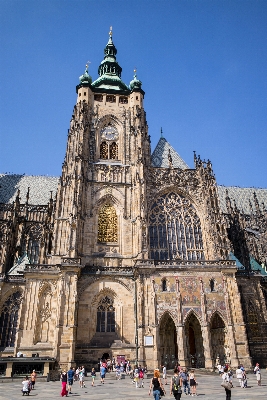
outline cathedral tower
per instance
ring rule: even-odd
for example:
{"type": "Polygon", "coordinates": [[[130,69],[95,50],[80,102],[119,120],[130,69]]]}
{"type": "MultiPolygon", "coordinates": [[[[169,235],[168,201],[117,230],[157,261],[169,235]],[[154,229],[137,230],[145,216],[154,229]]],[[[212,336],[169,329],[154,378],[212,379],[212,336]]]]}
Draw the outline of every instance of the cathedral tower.
{"type": "Polygon", "coordinates": [[[60,261],[61,257],[82,258],[82,265],[110,265],[133,265],[133,258],[147,257],[146,245],[142,241],[142,231],[146,237],[146,227],[140,228],[144,222],[145,198],[144,167],[150,164],[150,142],[145,112],[143,108],[144,94],[141,81],[137,79],[136,71],[129,87],[121,79],[122,69],[116,60],[117,51],[112,38],[112,30],[110,30],[108,42],[104,50],[104,59],[98,68],[99,78],[93,82],[88,72],[88,65],[77,87],[77,100],[71,120],[65,159],[63,165],[57,201],[56,230],[53,262],[60,261]]]}

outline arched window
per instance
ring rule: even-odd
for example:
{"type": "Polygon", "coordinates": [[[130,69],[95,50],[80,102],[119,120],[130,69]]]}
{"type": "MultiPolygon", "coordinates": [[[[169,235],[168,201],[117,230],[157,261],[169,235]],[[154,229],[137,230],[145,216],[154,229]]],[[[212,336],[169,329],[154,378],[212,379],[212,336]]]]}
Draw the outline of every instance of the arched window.
{"type": "Polygon", "coordinates": [[[109,150],[110,150],[110,154],[109,158],[112,159],[116,159],[114,160],[118,159],[118,147],[116,143],[114,142],[113,141],[110,145],[109,150]]]}
{"type": "Polygon", "coordinates": [[[172,192],[163,195],[157,198],[150,209],[149,216],[149,234],[150,258],[162,260],[170,259],[171,260],[177,258],[187,260],[204,260],[204,254],[200,220],[192,203],[187,199],[181,195],[172,192]]]}
{"type": "Polygon", "coordinates": [[[110,124],[109,124],[103,128],[100,133],[101,142],[100,147],[100,158],[103,159],[112,159],[117,160],[118,158],[118,145],[117,143],[119,136],[118,132],[116,128],[110,124]]]}
{"type": "Polygon", "coordinates": [[[103,141],[100,146],[100,158],[103,159],[108,159],[108,146],[106,142],[104,141],[103,141]]]}
{"type": "Polygon", "coordinates": [[[28,229],[26,238],[25,239],[23,247],[23,252],[27,252],[27,255],[31,263],[34,264],[38,263],[39,261],[40,246],[43,233],[43,229],[42,226],[38,225],[33,225],[28,229]]]}
{"type": "Polygon", "coordinates": [[[113,301],[107,296],[101,300],[97,309],[97,332],[115,332],[115,310],[113,306],[113,301]]]}
{"type": "Polygon", "coordinates": [[[162,291],[167,291],[167,284],[166,279],[163,279],[162,282],[162,291]]]}
{"type": "Polygon", "coordinates": [[[22,297],[21,292],[17,291],[10,296],[5,302],[2,307],[1,311],[0,322],[0,347],[14,347],[15,343],[16,332],[18,323],[18,315],[20,307],[22,297]]]}
{"type": "Polygon", "coordinates": [[[99,214],[98,223],[98,242],[117,242],[118,238],[118,224],[117,217],[115,209],[112,205],[108,204],[105,204],[100,210],[99,214]]]}

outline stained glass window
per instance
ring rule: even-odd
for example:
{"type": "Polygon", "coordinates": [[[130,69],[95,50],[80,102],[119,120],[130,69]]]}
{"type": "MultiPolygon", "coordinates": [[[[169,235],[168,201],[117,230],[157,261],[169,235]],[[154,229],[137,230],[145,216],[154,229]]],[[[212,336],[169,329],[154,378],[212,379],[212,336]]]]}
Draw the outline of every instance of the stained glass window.
{"type": "Polygon", "coordinates": [[[99,214],[98,225],[98,242],[117,242],[118,238],[118,226],[117,215],[115,209],[112,205],[108,204],[105,204],[100,210],[99,214]]]}
{"type": "Polygon", "coordinates": [[[176,258],[186,260],[204,260],[204,253],[200,220],[192,203],[187,199],[181,195],[171,192],[158,197],[152,205],[149,214],[149,236],[150,258],[161,260],[171,260],[176,258]]]}
{"type": "Polygon", "coordinates": [[[115,332],[115,310],[113,306],[113,301],[107,296],[101,300],[97,309],[97,332],[115,332]]]}

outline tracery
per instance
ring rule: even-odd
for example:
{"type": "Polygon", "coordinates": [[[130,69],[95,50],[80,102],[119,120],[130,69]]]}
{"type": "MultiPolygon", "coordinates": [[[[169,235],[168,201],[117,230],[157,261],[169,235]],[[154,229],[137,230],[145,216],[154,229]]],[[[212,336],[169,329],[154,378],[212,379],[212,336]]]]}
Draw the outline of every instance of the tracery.
{"type": "Polygon", "coordinates": [[[97,332],[115,332],[115,309],[113,305],[113,300],[106,296],[100,302],[97,309],[97,332]]]}
{"type": "Polygon", "coordinates": [[[2,306],[0,320],[0,347],[14,347],[15,343],[16,332],[18,323],[18,315],[21,303],[22,296],[20,291],[18,291],[9,296],[9,297],[2,306]]]}
{"type": "Polygon", "coordinates": [[[190,201],[181,195],[171,192],[163,195],[157,198],[150,209],[149,218],[149,234],[150,258],[161,260],[173,259],[194,260],[204,259],[204,254],[202,238],[201,223],[194,207],[190,201]]]}

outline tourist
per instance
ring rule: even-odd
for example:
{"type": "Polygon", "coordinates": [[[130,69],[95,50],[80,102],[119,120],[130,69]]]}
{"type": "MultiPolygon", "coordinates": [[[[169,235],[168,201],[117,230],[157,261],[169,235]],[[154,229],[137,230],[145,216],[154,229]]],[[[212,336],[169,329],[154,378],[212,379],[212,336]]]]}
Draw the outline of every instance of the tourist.
{"type": "Polygon", "coordinates": [[[189,377],[189,376],[187,372],[187,369],[185,368],[183,368],[181,374],[180,372],[180,376],[182,379],[184,389],[184,393],[190,395],[189,377]],[[186,388],[188,391],[188,393],[186,393],[186,388]]]}
{"type": "Polygon", "coordinates": [[[196,396],[197,395],[196,392],[196,387],[197,383],[195,379],[195,374],[194,369],[192,369],[189,374],[190,391],[192,396],[196,396]]]}
{"type": "Polygon", "coordinates": [[[67,379],[67,373],[65,369],[64,369],[62,373],[61,374],[61,382],[62,384],[61,397],[66,396],[67,398],[68,393],[67,389],[66,391],[67,379]]]}
{"type": "Polygon", "coordinates": [[[151,379],[149,391],[149,396],[151,393],[152,388],[153,390],[153,392],[154,400],[160,400],[160,387],[162,391],[165,392],[164,388],[162,385],[160,378],[160,374],[159,369],[155,369],[153,378],[151,379]]]}
{"type": "Polygon", "coordinates": [[[119,362],[116,366],[116,379],[119,380],[121,379],[121,367],[119,362]]]}
{"type": "Polygon", "coordinates": [[[96,375],[95,369],[93,367],[91,372],[92,382],[92,386],[94,386],[96,375]]]}
{"type": "Polygon", "coordinates": [[[174,370],[174,374],[171,380],[170,387],[170,396],[172,393],[175,399],[176,400],[180,400],[182,393],[182,380],[179,376],[179,372],[177,367],[175,367],[174,370]]]}
{"type": "Polygon", "coordinates": [[[254,369],[254,374],[256,374],[256,377],[258,386],[261,386],[261,372],[259,367],[259,363],[257,363],[254,369]]]}
{"type": "Polygon", "coordinates": [[[31,386],[32,390],[34,389],[36,381],[37,374],[36,373],[34,369],[31,375],[31,386]]]}
{"type": "Polygon", "coordinates": [[[106,369],[104,365],[103,364],[102,362],[100,369],[100,373],[101,383],[104,384],[105,375],[106,373],[106,369]]]}
{"type": "Polygon", "coordinates": [[[162,369],[163,371],[163,381],[165,384],[166,386],[167,384],[167,370],[165,364],[162,369]]]}
{"type": "Polygon", "coordinates": [[[141,368],[140,367],[139,374],[139,386],[140,388],[144,388],[144,370],[141,368]]]}
{"type": "Polygon", "coordinates": [[[239,384],[241,388],[244,388],[244,376],[243,372],[241,368],[241,366],[239,366],[236,370],[236,377],[239,381],[239,384]]]}
{"type": "Polygon", "coordinates": [[[73,379],[75,374],[75,372],[74,368],[71,367],[68,371],[67,373],[68,377],[68,392],[71,393],[72,393],[71,391],[73,383],[73,379]]]}
{"type": "Polygon", "coordinates": [[[24,381],[22,381],[23,388],[22,389],[23,397],[24,395],[25,394],[29,395],[31,389],[30,386],[31,384],[28,376],[26,376],[24,381]]]}
{"type": "Polygon", "coordinates": [[[85,388],[84,379],[85,373],[85,369],[83,365],[79,372],[79,378],[80,386],[81,388],[85,388]]]}
{"type": "Polygon", "coordinates": [[[134,376],[134,381],[137,389],[139,386],[139,370],[137,366],[135,367],[134,376]]]}
{"type": "Polygon", "coordinates": [[[230,400],[231,398],[231,388],[233,387],[232,382],[232,375],[228,369],[229,368],[225,367],[224,372],[222,376],[222,381],[223,379],[222,385],[225,389],[226,395],[226,400],[230,400]],[[225,387],[226,384],[229,387],[225,387]]]}

